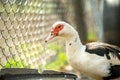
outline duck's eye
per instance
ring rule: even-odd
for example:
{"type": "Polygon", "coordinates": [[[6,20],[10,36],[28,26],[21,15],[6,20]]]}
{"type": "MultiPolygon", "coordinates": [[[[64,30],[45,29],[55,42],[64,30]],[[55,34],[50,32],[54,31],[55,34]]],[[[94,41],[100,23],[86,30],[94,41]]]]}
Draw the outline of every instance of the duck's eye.
{"type": "Polygon", "coordinates": [[[61,25],[59,25],[58,28],[61,28],[61,25]]]}

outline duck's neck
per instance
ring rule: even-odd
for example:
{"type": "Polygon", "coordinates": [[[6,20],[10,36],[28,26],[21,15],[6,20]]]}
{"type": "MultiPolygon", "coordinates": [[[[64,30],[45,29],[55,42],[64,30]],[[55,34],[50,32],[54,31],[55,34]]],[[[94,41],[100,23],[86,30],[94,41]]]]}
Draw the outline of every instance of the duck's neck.
{"type": "Polygon", "coordinates": [[[67,55],[71,55],[76,53],[74,52],[78,51],[76,50],[79,49],[83,46],[80,40],[78,33],[75,33],[75,34],[66,39],[66,47],[67,55]]]}

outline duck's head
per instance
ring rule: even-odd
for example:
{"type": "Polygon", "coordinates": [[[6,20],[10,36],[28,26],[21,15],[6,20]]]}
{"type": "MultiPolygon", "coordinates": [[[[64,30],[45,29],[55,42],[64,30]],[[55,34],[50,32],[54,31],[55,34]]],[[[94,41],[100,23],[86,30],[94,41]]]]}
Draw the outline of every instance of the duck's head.
{"type": "Polygon", "coordinates": [[[72,36],[74,36],[74,35],[76,32],[74,28],[70,25],[67,23],[63,21],[59,21],[55,22],[52,26],[51,31],[50,29],[50,34],[45,41],[46,42],[47,42],[55,38],[56,37],[62,37],[66,39],[72,36]]]}

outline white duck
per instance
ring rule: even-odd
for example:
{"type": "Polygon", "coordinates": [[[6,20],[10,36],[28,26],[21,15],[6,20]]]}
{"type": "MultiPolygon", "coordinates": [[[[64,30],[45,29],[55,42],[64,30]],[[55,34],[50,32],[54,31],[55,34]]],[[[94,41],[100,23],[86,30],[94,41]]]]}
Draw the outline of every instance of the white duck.
{"type": "Polygon", "coordinates": [[[45,42],[47,42],[58,36],[64,38],[66,41],[66,52],[68,59],[69,62],[73,68],[74,69],[79,73],[81,72],[93,78],[93,79],[100,80],[106,80],[115,79],[119,77],[120,77],[120,49],[118,47],[108,44],[99,42],[95,42],[89,43],[85,45],[82,44],[80,40],[79,36],[76,30],[69,24],[63,21],[57,21],[59,22],[55,22],[52,26],[50,35],[48,37],[45,42]]]}

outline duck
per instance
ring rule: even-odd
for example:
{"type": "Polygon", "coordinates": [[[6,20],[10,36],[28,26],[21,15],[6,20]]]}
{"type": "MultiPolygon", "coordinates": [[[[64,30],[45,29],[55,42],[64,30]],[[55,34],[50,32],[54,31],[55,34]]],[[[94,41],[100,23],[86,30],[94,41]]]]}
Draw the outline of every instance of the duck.
{"type": "Polygon", "coordinates": [[[58,21],[54,23],[53,23],[51,27],[49,36],[45,39],[46,44],[47,43],[51,41],[56,38],[61,37],[58,39],[63,38],[66,42],[66,53],[67,59],[69,63],[79,76],[80,76],[81,72],[82,73],[96,80],[113,80],[115,79],[120,80],[117,78],[120,78],[120,48],[114,45],[113,45],[106,43],[97,41],[95,42],[91,42],[83,45],[81,41],[78,33],[77,30],[68,23],[64,21],[58,21]]]}

